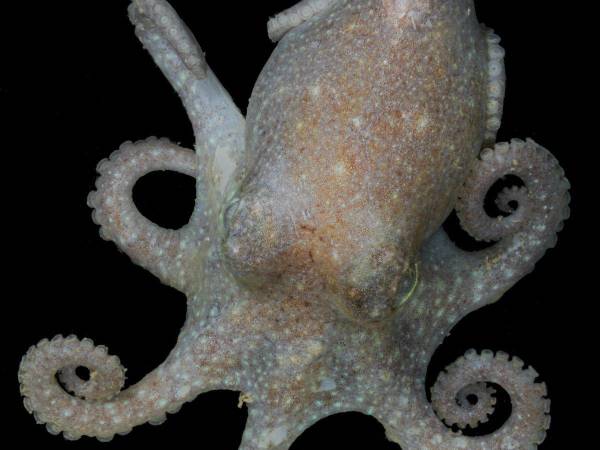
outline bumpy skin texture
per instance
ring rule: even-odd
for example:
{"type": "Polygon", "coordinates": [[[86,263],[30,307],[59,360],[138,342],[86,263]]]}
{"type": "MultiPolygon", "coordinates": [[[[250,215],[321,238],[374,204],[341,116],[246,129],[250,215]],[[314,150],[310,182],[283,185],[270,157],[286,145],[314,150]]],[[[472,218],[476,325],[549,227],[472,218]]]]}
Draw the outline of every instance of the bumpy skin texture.
{"type": "Polygon", "coordinates": [[[26,408],[53,433],[62,432],[68,440],[90,435],[106,441],[144,422],[161,423],[166,415],[203,392],[216,389],[240,390],[250,409],[241,449],[287,449],[302,431],[326,415],[356,410],[380,419],[390,439],[407,449],[497,449],[536,448],[549,425],[549,399],[534,370],[503,353],[471,351],[440,375],[428,403],[424,383],[430,357],[456,323],[467,314],[496,300],[528,272],[550,247],[568,214],[568,183],[552,154],[531,140],[492,145],[500,123],[504,90],[503,51],[496,36],[477,22],[472,0],[306,0],[269,22],[270,37],[280,42],[258,80],[245,119],[212,73],[196,41],[165,0],[134,0],[129,10],[139,38],[178,92],[189,114],[197,140],[195,152],[155,138],[125,145],[98,166],[97,190],[88,197],[102,235],[167,284],[187,293],[188,315],[177,344],[165,362],[138,383],[123,390],[124,370],[117,359],[88,339],[60,336],[32,347],[23,359],[18,375],[26,408]],[[177,231],[162,229],[141,215],[131,200],[132,187],[141,176],[155,170],[174,170],[197,178],[197,203],[189,224],[177,231]],[[488,383],[499,384],[511,395],[512,415],[500,429],[487,436],[468,437],[448,429],[485,422],[495,405],[494,392],[488,383]],[[475,239],[495,241],[488,249],[470,253],[456,248],[440,226],[454,208],[463,226],[475,239]],[[490,218],[483,203],[493,183],[510,173],[520,178],[523,185],[504,190],[495,201],[502,215],[490,218]],[[89,367],[90,380],[80,380],[74,368],[89,367]],[[469,394],[479,396],[478,407],[467,402],[469,394]]]}

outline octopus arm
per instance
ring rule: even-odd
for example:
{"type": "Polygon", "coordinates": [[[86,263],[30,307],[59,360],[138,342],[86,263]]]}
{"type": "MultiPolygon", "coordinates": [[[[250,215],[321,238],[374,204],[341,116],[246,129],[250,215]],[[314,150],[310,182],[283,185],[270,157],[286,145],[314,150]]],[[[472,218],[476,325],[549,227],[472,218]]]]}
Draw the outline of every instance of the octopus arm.
{"type": "Polygon", "coordinates": [[[19,380],[26,409],[33,414],[38,423],[45,424],[49,432],[56,434],[62,433],[67,440],[76,440],[83,436],[95,437],[102,441],[109,441],[117,434],[126,434],[134,427],[148,422],[156,426],[166,420],[166,413],[176,413],[184,403],[192,400],[200,393],[216,389],[230,389],[237,379],[235,367],[238,363],[234,356],[219,344],[220,338],[205,331],[197,340],[201,345],[188,349],[181,340],[166,361],[134,385],[122,390],[125,380],[125,370],[117,357],[108,354],[106,347],[96,345],[88,338],[80,340],[74,336],[66,337],[58,336],[51,340],[46,339],[31,347],[20,363],[19,380]],[[79,378],[75,369],[80,366],[86,367],[89,371],[89,379],[79,378]],[[219,364],[211,364],[216,354],[220,359],[219,364]]]}
{"type": "MultiPolygon", "coordinates": [[[[398,328],[404,333],[410,348],[420,348],[421,352],[414,352],[414,379],[424,380],[427,367],[433,353],[457,322],[470,312],[496,301],[514,284],[533,269],[534,265],[556,242],[556,235],[569,215],[569,184],[555,158],[545,149],[531,140],[514,140],[483,151],[470,176],[461,190],[457,210],[462,225],[475,239],[494,241],[492,246],[478,252],[467,252],[456,247],[443,230],[438,231],[425,245],[422,255],[421,281],[413,297],[404,305],[398,328]],[[487,214],[484,204],[492,186],[506,175],[517,176],[523,185],[506,189],[497,196],[496,205],[504,214],[493,218],[487,214]]],[[[438,449],[535,448],[544,438],[549,422],[549,403],[544,385],[535,381],[537,374],[532,368],[523,369],[523,361],[501,353],[470,351],[440,375],[432,390],[432,405],[427,400],[423,383],[418,383],[412,394],[417,409],[400,424],[390,420],[397,405],[393,405],[380,416],[392,438],[408,449],[438,449]],[[498,384],[509,394],[513,408],[511,416],[501,428],[489,435],[478,437],[467,437],[453,432],[443,425],[473,426],[486,421],[494,406],[493,394],[488,383],[498,384]],[[470,393],[482,399],[475,408],[463,401],[470,393]]]]}
{"type": "Polygon", "coordinates": [[[481,251],[471,252],[462,251],[451,242],[442,229],[426,245],[423,272],[430,280],[424,280],[424,285],[441,287],[438,292],[426,291],[425,297],[433,299],[447,295],[447,317],[457,320],[473,310],[497,301],[507,290],[533,269],[536,262],[551,248],[555,246],[558,232],[562,229],[564,221],[569,217],[570,185],[556,159],[548,150],[529,139],[525,141],[514,140],[509,143],[497,144],[494,149],[487,149],[482,152],[459,195],[457,211],[462,227],[475,239],[483,241],[494,241],[493,245],[481,251]],[[522,185],[504,189],[497,197],[496,204],[502,214],[491,218],[484,207],[487,196],[494,184],[507,175],[512,175],[521,180],[522,185]]]}
{"type": "Polygon", "coordinates": [[[315,16],[323,13],[331,9],[340,0],[302,0],[297,4],[278,14],[269,20],[267,28],[269,37],[273,42],[277,42],[292,29],[298,26],[304,22],[315,16]]]}
{"type": "Polygon", "coordinates": [[[473,450],[522,448],[535,449],[544,440],[550,421],[550,402],[546,397],[547,393],[545,384],[534,381],[538,375],[532,367],[524,368],[523,362],[517,358],[511,358],[504,352],[494,353],[485,349],[482,353],[470,350],[441,374],[432,391],[433,408],[426,398],[424,390],[416,389],[407,395],[406,386],[397,386],[398,393],[392,387],[384,402],[377,406],[376,414],[382,422],[390,439],[408,450],[451,450],[464,449],[473,450]],[[492,433],[481,436],[466,436],[449,428],[453,423],[462,426],[486,421],[494,405],[493,392],[486,383],[494,383],[503,387],[511,397],[512,410],[511,415],[501,427],[492,433]],[[460,399],[467,395],[477,395],[480,400],[475,407],[460,399]],[[398,401],[411,405],[404,415],[396,413],[402,406],[398,401]]]}
{"type": "Polygon", "coordinates": [[[493,245],[483,250],[473,252],[463,251],[454,244],[442,228],[435,233],[424,246],[421,255],[420,282],[413,296],[403,307],[403,313],[399,315],[397,327],[406,331],[416,346],[423,348],[423,356],[419,364],[420,375],[424,375],[431,356],[458,321],[471,312],[496,301],[511,287],[533,269],[535,264],[556,242],[556,235],[569,215],[569,184],[556,159],[544,148],[532,141],[513,140],[483,151],[461,189],[457,209],[461,224],[474,239],[494,241],[493,245]],[[507,215],[490,218],[484,206],[489,192],[496,182],[508,175],[514,175],[522,181],[522,186],[505,189],[496,200],[497,207],[507,215]],[[426,329],[422,323],[430,324],[426,329]]]}
{"type": "Polygon", "coordinates": [[[245,164],[245,119],[225,89],[207,64],[203,52],[191,32],[166,0],[134,0],[129,8],[130,19],[135,26],[137,36],[181,98],[193,127],[196,140],[196,149],[203,165],[210,168],[205,177],[198,178],[198,193],[200,197],[206,197],[211,189],[218,195],[223,195],[233,177],[238,180],[242,177],[245,164]]]}
{"type": "Polygon", "coordinates": [[[463,267],[472,290],[473,302],[486,304],[498,300],[502,294],[524,276],[533,270],[535,263],[542,258],[546,251],[556,245],[558,232],[562,229],[563,223],[569,216],[570,186],[560,165],[550,152],[529,138],[526,142],[514,140],[509,143],[497,144],[494,149],[484,149],[471,175],[463,186],[457,207],[457,211],[463,228],[476,239],[496,242],[492,247],[470,255],[470,263],[463,267]],[[520,187],[508,188],[501,192],[496,201],[497,206],[507,216],[490,217],[483,208],[486,196],[496,181],[507,175],[517,176],[524,184],[520,187]]]}
{"type": "MultiPolygon", "coordinates": [[[[249,404],[248,417],[241,444],[239,450],[288,450],[299,436],[317,420],[310,415],[311,406],[299,398],[289,395],[288,402],[293,399],[295,404],[293,407],[286,407],[283,403],[286,399],[285,390],[282,395],[278,395],[275,401],[257,401],[249,404]]],[[[322,413],[317,415],[321,417],[322,413]]]]}
{"type": "Polygon", "coordinates": [[[199,171],[196,154],[191,150],[181,148],[164,139],[151,138],[137,143],[125,143],[107,159],[100,162],[97,169],[100,175],[96,182],[97,190],[91,192],[88,198],[88,205],[94,209],[92,216],[95,223],[101,225],[100,234],[103,239],[112,241],[136,263],[150,271],[164,283],[187,293],[192,289],[193,275],[184,269],[193,261],[201,256],[205,234],[206,220],[201,207],[196,207],[188,224],[177,230],[164,229],[149,220],[138,211],[132,199],[132,190],[137,180],[150,172],[170,169],[196,178],[199,171]]]}
{"type": "Polygon", "coordinates": [[[264,336],[260,336],[258,340],[239,330],[239,326],[233,324],[232,329],[236,330],[238,340],[244,347],[241,351],[241,380],[242,390],[239,406],[246,404],[248,408],[248,415],[239,450],[288,450],[299,436],[326,413],[324,404],[316,410],[313,403],[316,399],[309,386],[314,386],[314,379],[309,376],[302,375],[302,371],[287,365],[286,361],[289,356],[297,356],[296,347],[292,346],[286,350],[278,349],[277,343],[264,336]],[[289,355],[288,350],[294,353],[289,355]]]}

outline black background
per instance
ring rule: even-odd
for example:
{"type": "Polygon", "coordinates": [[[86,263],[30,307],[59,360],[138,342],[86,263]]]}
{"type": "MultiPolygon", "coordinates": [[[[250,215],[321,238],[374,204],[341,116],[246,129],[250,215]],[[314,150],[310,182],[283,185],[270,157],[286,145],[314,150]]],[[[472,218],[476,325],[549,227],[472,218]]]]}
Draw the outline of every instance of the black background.
{"type": "MultiPolygon", "coordinates": [[[[92,448],[115,449],[189,442],[200,448],[232,450],[238,447],[247,412],[236,408],[237,393],[213,392],[201,396],[158,428],[144,425],[106,445],[87,438],[74,443],[49,435],[22,407],[16,377],[19,359],[30,345],[55,334],[88,336],[117,354],[128,369],[128,381],[134,383],[160,363],[172,348],[185,316],[185,296],[163,285],[98,236],[86,204],[86,195],[93,187],[96,163],[124,142],[154,135],[168,137],[190,148],[193,144],[192,130],[179,99],[135,37],[126,14],[127,1],[88,0],[75,2],[22,2],[20,11],[2,10],[0,101],[4,178],[4,255],[10,266],[5,275],[3,325],[2,408],[10,416],[6,432],[26,444],[38,444],[48,448],[92,448]]],[[[552,401],[552,426],[542,449],[569,449],[574,437],[587,435],[574,425],[582,414],[574,403],[588,396],[581,348],[582,314],[595,298],[579,290],[580,254],[591,253],[591,242],[583,240],[582,157],[593,150],[587,140],[586,113],[582,105],[594,102],[584,78],[591,54],[585,55],[582,11],[564,7],[564,2],[476,1],[479,19],[497,31],[507,52],[508,87],[503,126],[498,140],[530,136],[556,154],[573,185],[572,218],[560,235],[557,249],[549,251],[533,272],[513,288],[498,303],[473,313],[461,322],[432,359],[429,379],[469,348],[505,350],[535,367],[547,383],[552,401]]],[[[292,0],[243,2],[172,0],[173,6],[194,32],[212,68],[244,112],[255,80],[274,46],[266,36],[266,18],[296,3],[292,0]]],[[[303,434],[292,449],[399,449],[385,440],[383,428],[374,419],[351,413],[325,419],[303,434]]],[[[194,181],[182,176],[152,174],[137,185],[134,197],[143,213],[164,226],[176,227],[184,224],[194,203],[194,181]]]]}

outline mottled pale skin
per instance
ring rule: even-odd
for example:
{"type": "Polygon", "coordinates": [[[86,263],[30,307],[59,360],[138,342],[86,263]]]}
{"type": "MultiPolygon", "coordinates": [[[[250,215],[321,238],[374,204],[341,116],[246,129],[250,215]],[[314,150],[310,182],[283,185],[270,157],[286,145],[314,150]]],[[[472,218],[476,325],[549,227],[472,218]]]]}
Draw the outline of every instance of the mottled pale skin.
{"type": "Polygon", "coordinates": [[[305,0],[269,21],[269,35],[280,42],[256,83],[245,119],[209,68],[194,37],[165,0],[135,0],[129,10],[139,38],[181,97],[196,133],[195,153],[158,138],[124,145],[98,166],[97,190],[88,197],[103,238],[114,241],[131,259],[188,296],[188,315],[177,344],[165,362],[138,383],[123,390],[124,371],[117,358],[87,339],[60,336],[32,347],[22,361],[19,378],[26,408],[53,433],[62,432],[68,440],[90,435],[106,441],[144,422],[157,423],[199,394],[214,389],[238,390],[250,409],[242,450],[287,449],[303,430],[325,416],[344,411],[358,411],[375,416],[384,426],[388,437],[406,449],[532,449],[542,442],[549,424],[549,399],[534,370],[503,353],[470,351],[439,376],[428,402],[424,382],[430,357],[456,323],[467,314],[496,300],[528,272],[550,247],[568,214],[568,183],[552,154],[531,140],[493,145],[501,118],[504,89],[503,51],[496,36],[477,22],[472,0],[305,0]],[[137,179],[155,170],[174,170],[197,178],[197,202],[189,224],[177,231],[162,229],[138,213],[130,195],[137,179]],[[494,433],[474,438],[452,432],[448,425],[474,425],[486,421],[495,404],[495,391],[486,383],[497,383],[511,395],[512,416],[494,433]],[[496,242],[479,252],[462,252],[446,235],[440,225],[455,208],[463,226],[476,239],[496,242]],[[507,174],[518,176],[524,185],[505,189],[496,200],[501,216],[489,217],[483,203],[492,185],[507,174]],[[90,368],[90,381],[81,380],[74,371],[78,365],[90,368]],[[465,400],[471,394],[481,399],[475,408],[465,400]]]}

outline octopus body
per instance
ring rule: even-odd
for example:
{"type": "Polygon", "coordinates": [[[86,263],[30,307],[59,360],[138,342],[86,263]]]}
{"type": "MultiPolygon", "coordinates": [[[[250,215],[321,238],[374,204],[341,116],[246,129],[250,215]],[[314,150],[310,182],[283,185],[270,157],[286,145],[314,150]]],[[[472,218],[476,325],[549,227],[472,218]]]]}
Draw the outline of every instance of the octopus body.
{"type": "Polygon", "coordinates": [[[134,0],[128,9],[138,37],[181,97],[194,128],[195,152],[160,138],[125,144],[98,166],[97,188],[88,199],[102,238],[113,241],[136,263],[188,296],[187,318],[176,345],[166,360],[138,383],[124,389],[124,369],[117,358],[88,339],[58,336],[32,346],[22,360],[19,375],[25,406],[51,432],[72,439],[90,435],[105,442],[145,422],[158,423],[203,392],[219,389],[239,390],[250,411],[241,446],[244,450],[287,449],[304,430],[327,415],[353,410],[374,416],[384,425],[388,438],[406,449],[530,449],[542,442],[549,424],[549,402],[544,384],[536,382],[537,373],[518,359],[501,352],[471,350],[440,374],[428,402],[424,377],[433,352],[462,317],[497,300],[531,269],[552,245],[569,212],[568,182],[553,155],[532,140],[496,143],[504,94],[503,51],[495,34],[478,23],[472,0],[305,0],[270,20],[267,30],[278,45],[257,81],[245,118],[211,71],[196,40],[165,0],[134,0]],[[197,179],[197,201],[189,223],[179,230],[164,230],[141,215],[132,201],[132,187],[141,176],[159,170],[179,171],[197,179]],[[512,416],[493,434],[472,437],[451,430],[486,422],[495,404],[493,382],[511,395],[512,416]],[[456,247],[441,226],[455,209],[463,227],[475,239],[494,242],[483,250],[468,253],[456,247]],[[495,200],[499,214],[492,218],[485,206],[491,186],[507,175],[517,176],[521,184],[504,189],[495,200]],[[78,365],[90,369],[88,381],[77,376],[78,365]]]}

